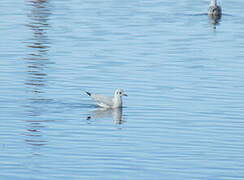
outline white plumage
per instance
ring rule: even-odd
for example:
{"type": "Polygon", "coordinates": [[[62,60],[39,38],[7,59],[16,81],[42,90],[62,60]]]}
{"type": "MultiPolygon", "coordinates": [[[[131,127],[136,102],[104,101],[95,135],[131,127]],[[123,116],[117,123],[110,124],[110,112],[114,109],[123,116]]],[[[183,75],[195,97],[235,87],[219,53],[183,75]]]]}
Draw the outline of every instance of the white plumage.
{"type": "Polygon", "coordinates": [[[127,93],[126,95],[123,89],[117,89],[114,94],[114,97],[104,95],[89,93],[91,92],[86,92],[92,99],[96,101],[98,106],[105,108],[115,108],[122,107],[122,96],[127,96],[127,93]]]}
{"type": "Polygon", "coordinates": [[[222,11],[221,7],[217,4],[217,0],[211,0],[210,2],[210,6],[208,12],[209,15],[216,16],[221,16],[222,12],[222,11]]]}

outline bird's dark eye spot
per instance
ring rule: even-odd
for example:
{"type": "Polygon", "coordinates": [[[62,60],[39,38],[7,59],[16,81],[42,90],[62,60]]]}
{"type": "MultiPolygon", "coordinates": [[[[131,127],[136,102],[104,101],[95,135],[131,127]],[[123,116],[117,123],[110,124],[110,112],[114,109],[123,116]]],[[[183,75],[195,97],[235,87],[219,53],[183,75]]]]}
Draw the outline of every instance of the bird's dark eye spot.
{"type": "Polygon", "coordinates": [[[119,92],[119,94],[122,94],[122,92],[119,92]]]}

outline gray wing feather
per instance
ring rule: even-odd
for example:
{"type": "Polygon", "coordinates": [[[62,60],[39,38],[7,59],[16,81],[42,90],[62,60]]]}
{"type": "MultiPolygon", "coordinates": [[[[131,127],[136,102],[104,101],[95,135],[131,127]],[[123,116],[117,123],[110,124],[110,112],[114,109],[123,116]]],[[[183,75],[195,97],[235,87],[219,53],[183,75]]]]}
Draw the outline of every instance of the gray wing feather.
{"type": "Polygon", "coordinates": [[[95,94],[91,94],[92,99],[93,99],[99,103],[108,104],[106,105],[113,106],[113,97],[103,95],[95,94]]]}

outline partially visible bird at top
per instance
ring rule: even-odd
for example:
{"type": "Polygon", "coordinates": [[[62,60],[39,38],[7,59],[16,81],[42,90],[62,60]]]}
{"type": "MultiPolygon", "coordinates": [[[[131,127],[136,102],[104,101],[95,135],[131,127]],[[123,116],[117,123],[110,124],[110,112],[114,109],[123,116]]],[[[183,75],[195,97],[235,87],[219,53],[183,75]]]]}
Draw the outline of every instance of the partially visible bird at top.
{"type": "Polygon", "coordinates": [[[123,89],[117,89],[114,94],[114,97],[97,94],[95,94],[88,92],[85,93],[90,96],[92,99],[96,101],[98,106],[105,108],[118,108],[122,107],[122,96],[127,96],[127,95],[124,91],[123,89]]]}
{"type": "Polygon", "coordinates": [[[217,16],[221,16],[222,12],[222,11],[221,7],[217,4],[217,0],[209,0],[211,1],[210,6],[208,11],[208,15],[217,16]]]}

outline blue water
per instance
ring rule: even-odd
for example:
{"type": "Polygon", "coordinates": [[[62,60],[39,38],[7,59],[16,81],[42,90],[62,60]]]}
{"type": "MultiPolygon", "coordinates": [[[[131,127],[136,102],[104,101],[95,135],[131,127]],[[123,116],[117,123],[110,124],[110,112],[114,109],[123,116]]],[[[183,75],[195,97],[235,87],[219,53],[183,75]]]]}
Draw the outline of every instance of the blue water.
{"type": "Polygon", "coordinates": [[[135,1],[89,0],[82,1],[76,0],[69,1],[51,0],[27,0],[23,1],[1,0],[0,15],[0,84],[0,180],[94,179],[98,180],[105,179],[188,179],[244,180],[244,70],[244,46],[244,16],[243,11],[244,1],[221,1],[224,14],[220,20],[213,20],[206,15],[209,2],[205,0],[199,1],[182,0],[178,2],[169,0],[159,1],[139,0],[135,1]],[[112,95],[117,88],[123,88],[129,96],[124,98],[124,109],[101,111],[83,91],[112,95]]]}

